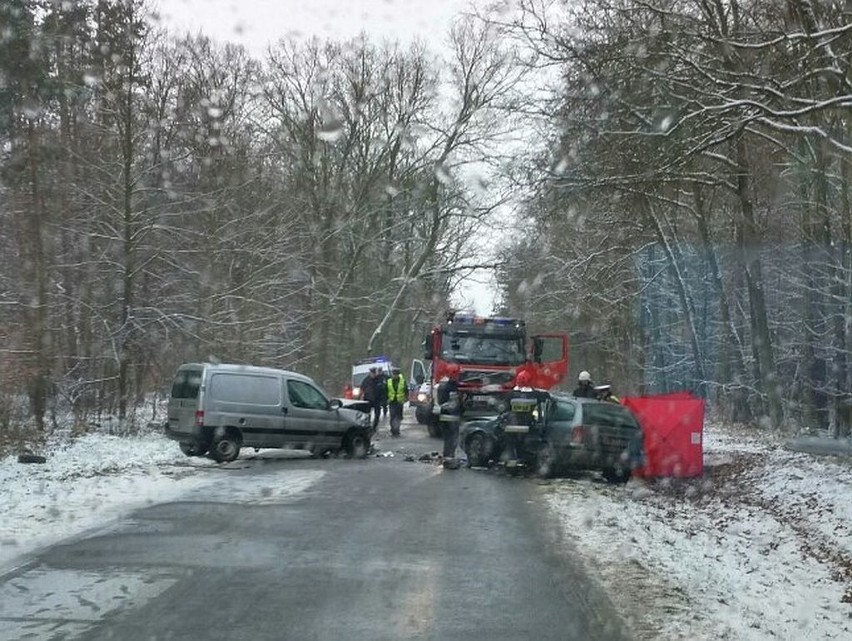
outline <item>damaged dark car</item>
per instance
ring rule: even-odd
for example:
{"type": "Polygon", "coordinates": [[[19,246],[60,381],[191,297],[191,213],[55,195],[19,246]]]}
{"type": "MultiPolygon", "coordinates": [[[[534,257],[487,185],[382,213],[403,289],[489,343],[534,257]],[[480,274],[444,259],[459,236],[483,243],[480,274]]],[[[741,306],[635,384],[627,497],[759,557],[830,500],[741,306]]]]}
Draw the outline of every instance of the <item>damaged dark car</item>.
{"type": "Polygon", "coordinates": [[[462,426],[461,442],[471,467],[484,466],[499,462],[521,466],[544,478],[572,470],[599,470],[608,482],[624,482],[629,479],[632,470],[642,464],[642,432],[639,422],[629,409],[620,404],[542,391],[536,391],[511,399],[511,409],[497,416],[469,421],[462,426]]]}

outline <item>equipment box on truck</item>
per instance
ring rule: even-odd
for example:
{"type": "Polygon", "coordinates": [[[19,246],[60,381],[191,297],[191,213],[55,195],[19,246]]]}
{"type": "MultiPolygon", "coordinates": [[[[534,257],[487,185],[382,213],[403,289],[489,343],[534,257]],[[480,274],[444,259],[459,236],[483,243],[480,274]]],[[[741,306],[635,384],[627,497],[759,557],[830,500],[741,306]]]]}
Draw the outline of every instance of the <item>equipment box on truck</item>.
{"type": "Polygon", "coordinates": [[[340,399],[332,399],[309,377],[290,371],[261,367],[227,364],[191,363],[180,366],[173,381],[168,406],[167,436],[179,442],[182,451],[188,455],[202,455],[206,453],[219,462],[236,460],[241,447],[305,449],[318,454],[343,450],[352,455],[364,455],[369,450],[372,433],[369,417],[362,412],[342,407],[340,399]]]}

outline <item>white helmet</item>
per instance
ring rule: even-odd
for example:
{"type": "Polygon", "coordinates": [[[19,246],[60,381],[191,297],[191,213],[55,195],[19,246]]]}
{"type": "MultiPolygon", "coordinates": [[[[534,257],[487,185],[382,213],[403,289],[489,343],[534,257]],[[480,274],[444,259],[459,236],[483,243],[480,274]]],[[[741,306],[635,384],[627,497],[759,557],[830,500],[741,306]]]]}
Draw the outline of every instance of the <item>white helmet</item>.
{"type": "Polygon", "coordinates": [[[580,372],[578,379],[579,382],[587,382],[591,381],[591,377],[589,372],[584,370],[580,372]]]}

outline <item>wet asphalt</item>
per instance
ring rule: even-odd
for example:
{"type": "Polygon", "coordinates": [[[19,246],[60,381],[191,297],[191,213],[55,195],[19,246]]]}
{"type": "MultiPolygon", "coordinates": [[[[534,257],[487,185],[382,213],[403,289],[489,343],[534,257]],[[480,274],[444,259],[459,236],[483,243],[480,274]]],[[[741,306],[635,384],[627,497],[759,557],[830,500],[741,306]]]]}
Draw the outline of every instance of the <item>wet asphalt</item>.
{"type": "Polygon", "coordinates": [[[539,640],[616,641],[629,638],[605,594],[585,573],[570,540],[545,511],[537,496],[545,488],[533,479],[509,477],[493,471],[445,470],[434,463],[404,460],[440,449],[440,441],[427,436],[424,428],[406,420],[401,438],[389,439],[386,424],[380,428],[376,449],[394,456],[372,456],[363,460],[317,459],[272,451],[248,452],[230,466],[187,466],[187,474],[202,475],[200,486],[176,502],[153,504],[102,530],[45,550],[15,572],[0,578],[0,640],[31,639],[154,641],[174,639],[311,640],[539,640]]]}

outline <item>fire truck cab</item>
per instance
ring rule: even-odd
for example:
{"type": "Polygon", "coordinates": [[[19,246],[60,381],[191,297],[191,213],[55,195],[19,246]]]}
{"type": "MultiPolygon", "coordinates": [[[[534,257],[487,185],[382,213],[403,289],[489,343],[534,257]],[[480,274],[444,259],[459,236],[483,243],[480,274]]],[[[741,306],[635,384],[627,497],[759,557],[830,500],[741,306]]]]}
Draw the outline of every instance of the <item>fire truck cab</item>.
{"type": "Polygon", "coordinates": [[[522,371],[529,372],[532,388],[549,389],[560,383],[568,373],[568,338],[566,334],[547,334],[528,337],[525,322],[520,319],[500,317],[480,317],[469,313],[452,311],[448,313],[445,323],[434,327],[424,341],[424,359],[432,361],[431,374],[432,384],[436,385],[445,376],[448,365],[453,364],[460,366],[459,386],[465,397],[466,416],[495,413],[494,403],[502,392],[508,392],[514,387],[517,375],[522,371]]]}

